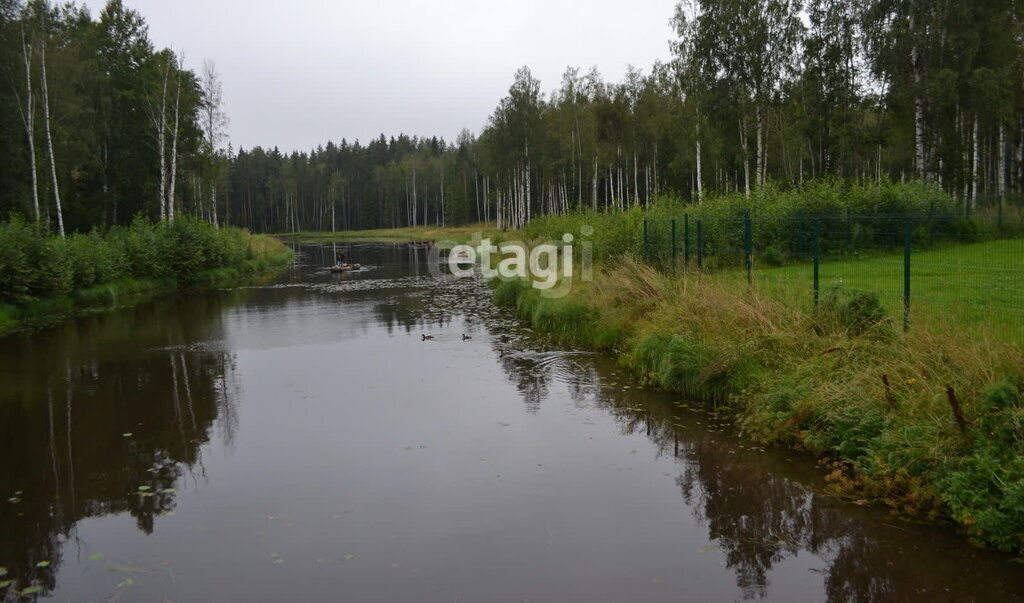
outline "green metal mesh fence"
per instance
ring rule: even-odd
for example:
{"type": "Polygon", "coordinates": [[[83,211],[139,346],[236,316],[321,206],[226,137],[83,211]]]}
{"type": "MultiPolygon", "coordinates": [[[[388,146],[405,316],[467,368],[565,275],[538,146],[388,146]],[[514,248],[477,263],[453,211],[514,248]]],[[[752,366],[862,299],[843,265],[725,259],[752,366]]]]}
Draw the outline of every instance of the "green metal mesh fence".
{"type": "Polygon", "coordinates": [[[876,296],[893,319],[907,327],[955,323],[1024,344],[1024,218],[1019,207],[1008,211],[991,209],[966,215],[937,215],[934,211],[917,215],[877,215],[809,216],[798,218],[699,218],[686,213],[676,218],[649,219],[644,221],[643,246],[645,260],[661,269],[675,272],[698,271],[725,279],[747,280],[750,285],[809,303],[819,303],[866,293],[876,296]]]}

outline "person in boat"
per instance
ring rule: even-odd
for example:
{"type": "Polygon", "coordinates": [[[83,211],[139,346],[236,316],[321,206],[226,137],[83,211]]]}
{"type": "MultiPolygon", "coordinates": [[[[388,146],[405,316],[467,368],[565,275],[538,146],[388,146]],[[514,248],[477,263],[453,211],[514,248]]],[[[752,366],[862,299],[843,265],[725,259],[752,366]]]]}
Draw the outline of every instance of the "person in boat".
{"type": "Polygon", "coordinates": [[[345,264],[345,254],[344,252],[339,250],[340,251],[336,251],[336,264],[340,266],[345,264]]]}

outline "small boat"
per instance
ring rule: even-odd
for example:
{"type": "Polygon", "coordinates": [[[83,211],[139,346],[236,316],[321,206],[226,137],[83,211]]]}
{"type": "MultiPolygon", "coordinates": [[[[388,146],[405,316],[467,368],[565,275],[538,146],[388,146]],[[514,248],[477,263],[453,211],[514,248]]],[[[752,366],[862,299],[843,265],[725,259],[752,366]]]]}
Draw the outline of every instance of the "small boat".
{"type": "Polygon", "coordinates": [[[344,264],[337,264],[328,268],[333,273],[344,272],[357,271],[361,269],[361,264],[354,264],[346,263],[344,264]]]}

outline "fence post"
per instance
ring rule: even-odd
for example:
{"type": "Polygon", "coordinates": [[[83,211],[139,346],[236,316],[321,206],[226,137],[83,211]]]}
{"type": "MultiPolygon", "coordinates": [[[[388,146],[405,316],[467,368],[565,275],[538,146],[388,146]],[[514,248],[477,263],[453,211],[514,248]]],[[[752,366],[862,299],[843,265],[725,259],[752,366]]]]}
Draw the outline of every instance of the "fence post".
{"type": "Polygon", "coordinates": [[[748,285],[752,285],[753,256],[752,241],[752,222],[749,211],[744,211],[744,246],[745,262],[747,274],[748,285]]]}
{"type": "Polygon", "coordinates": [[[690,255],[689,232],[689,226],[688,213],[684,213],[684,234],[683,232],[684,240],[684,269],[688,270],[690,255]]]}
{"type": "Polygon", "coordinates": [[[677,251],[677,229],[676,218],[671,218],[671,251],[672,269],[674,273],[676,269],[677,251]]]}
{"type": "Polygon", "coordinates": [[[821,249],[820,245],[821,231],[821,222],[819,218],[814,221],[813,232],[813,289],[814,305],[818,306],[820,295],[820,263],[821,249]]]}
{"type": "Polygon", "coordinates": [[[696,243],[697,247],[697,266],[698,270],[702,270],[703,262],[703,242],[702,221],[698,218],[696,222],[696,233],[697,239],[696,243]]]}
{"type": "Polygon", "coordinates": [[[904,331],[909,330],[910,320],[911,271],[911,240],[912,236],[911,223],[909,219],[905,217],[904,222],[904,280],[903,303],[903,323],[904,331]]]}
{"type": "Polygon", "coordinates": [[[648,219],[645,218],[643,222],[643,241],[642,256],[645,262],[649,260],[648,243],[648,231],[649,233],[648,219]]]}

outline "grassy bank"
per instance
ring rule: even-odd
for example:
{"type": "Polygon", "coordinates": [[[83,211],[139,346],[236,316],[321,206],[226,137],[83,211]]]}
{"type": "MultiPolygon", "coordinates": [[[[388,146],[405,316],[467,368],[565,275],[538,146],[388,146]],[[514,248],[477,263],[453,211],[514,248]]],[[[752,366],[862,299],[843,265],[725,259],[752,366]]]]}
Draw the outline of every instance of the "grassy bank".
{"type": "Polygon", "coordinates": [[[446,227],[424,226],[383,229],[328,232],[309,232],[287,233],[279,235],[298,241],[369,243],[403,243],[411,241],[450,241],[454,243],[468,243],[478,233],[484,238],[495,240],[507,238],[506,234],[496,228],[494,223],[482,223],[463,226],[446,227]]]}
{"type": "Polygon", "coordinates": [[[886,505],[904,516],[927,518],[950,517],[978,542],[1020,555],[1024,546],[1024,356],[1019,348],[992,337],[968,336],[956,329],[914,329],[904,335],[871,296],[825,300],[817,310],[772,293],[702,276],[669,277],[627,258],[599,267],[592,283],[575,283],[569,296],[550,300],[521,280],[503,281],[496,284],[495,301],[512,307],[536,329],[564,341],[605,349],[617,354],[622,364],[651,386],[695,397],[731,410],[745,433],[758,442],[796,447],[823,457],[833,467],[826,484],[832,493],[886,505]]]}
{"type": "Polygon", "coordinates": [[[126,227],[115,227],[104,233],[77,234],[62,239],[17,219],[0,225],[0,335],[18,327],[50,322],[77,310],[115,305],[124,298],[174,289],[181,286],[218,281],[262,272],[291,260],[293,252],[275,238],[231,228],[218,229],[200,220],[182,216],[172,224],[153,224],[141,219],[126,227]]]}
{"type": "MultiPolygon", "coordinates": [[[[609,350],[648,385],[698,398],[730,410],[745,433],[759,442],[800,448],[821,457],[832,467],[827,486],[832,493],[886,505],[903,516],[952,519],[975,541],[1005,551],[1024,554],[1024,356],[1020,339],[1007,335],[1007,324],[993,319],[993,308],[1009,308],[1015,318],[1024,300],[1020,283],[1020,240],[974,241],[1007,234],[1006,230],[987,232],[972,218],[957,217],[958,203],[925,186],[890,184],[854,187],[828,181],[794,191],[762,190],[750,200],[730,194],[684,208],[668,200],[649,209],[541,218],[527,225],[522,237],[529,241],[553,240],[591,225],[595,276],[593,282],[575,282],[566,298],[547,298],[521,280],[498,282],[494,300],[513,307],[539,331],[567,342],[609,350]],[[723,228],[705,232],[734,248],[736,218],[746,215],[798,222],[805,216],[843,216],[847,210],[930,225],[943,222],[950,240],[932,249],[918,236],[911,265],[914,286],[911,330],[901,330],[903,258],[882,246],[871,254],[837,252],[821,265],[822,301],[812,304],[810,263],[806,261],[757,266],[751,287],[740,262],[703,273],[696,270],[658,271],[635,260],[650,251],[644,244],[644,219],[679,215],[683,211],[723,228]]],[[[780,228],[755,231],[755,263],[770,246],[784,257],[799,246],[790,229],[780,228]]],[[[834,241],[838,249],[849,241],[845,230],[834,241]]],[[[866,231],[857,235],[882,237],[884,233],[866,231]]]]}

